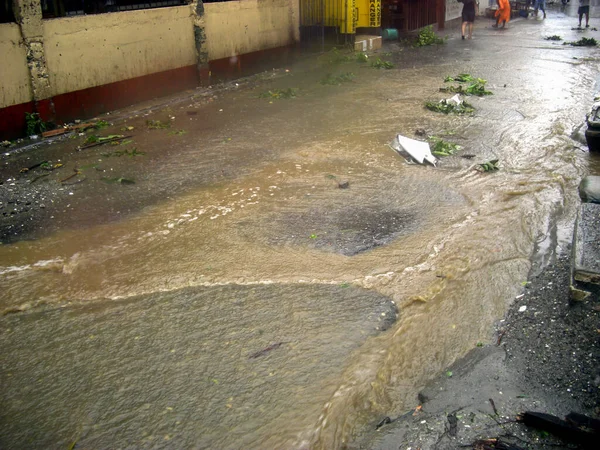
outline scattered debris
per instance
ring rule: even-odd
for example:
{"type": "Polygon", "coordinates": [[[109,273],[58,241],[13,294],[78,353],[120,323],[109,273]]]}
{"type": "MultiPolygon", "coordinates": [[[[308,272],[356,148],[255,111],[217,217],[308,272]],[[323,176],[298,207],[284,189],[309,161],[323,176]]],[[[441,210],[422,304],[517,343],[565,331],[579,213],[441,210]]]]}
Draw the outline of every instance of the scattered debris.
{"type": "Polygon", "coordinates": [[[468,159],[472,159],[476,157],[476,155],[472,154],[465,154],[463,155],[459,155],[463,158],[468,159]]]}
{"type": "Polygon", "coordinates": [[[259,95],[260,98],[279,99],[285,99],[296,98],[298,89],[296,88],[290,88],[282,90],[278,89],[270,90],[259,95]]]}
{"type": "Polygon", "coordinates": [[[464,73],[465,74],[460,74],[454,77],[448,76],[444,79],[444,82],[470,83],[466,87],[462,84],[457,86],[451,86],[440,88],[440,91],[445,92],[450,92],[468,95],[480,96],[491,95],[494,93],[485,89],[487,81],[481,78],[473,77],[472,75],[464,73]]]}
{"type": "Polygon", "coordinates": [[[20,173],[25,173],[38,167],[44,166],[44,165],[48,164],[48,161],[43,161],[39,163],[38,163],[26,168],[22,168],[20,171],[20,173]]]}
{"type": "Polygon", "coordinates": [[[111,125],[109,122],[102,120],[100,120],[94,124],[94,128],[98,130],[105,128],[111,125]]]}
{"type": "Polygon", "coordinates": [[[479,171],[484,172],[489,172],[498,171],[499,169],[498,164],[499,160],[497,159],[493,160],[491,160],[485,163],[479,164],[478,169],[479,171]]]}
{"type": "Polygon", "coordinates": [[[376,429],[378,429],[387,424],[389,424],[393,422],[391,418],[389,416],[385,416],[376,426],[376,429]]]}
{"type": "Polygon", "coordinates": [[[594,47],[598,45],[598,43],[595,38],[588,38],[584,37],[576,41],[570,41],[572,42],[566,41],[562,44],[564,45],[579,46],[589,46],[594,47]]]}
{"type": "Polygon", "coordinates": [[[38,113],[31,113],[25,112],[26,132],[27,136],[31,136],[35,135],[39,133],[41,134],[47,130],[47,125],[40,117],[38,113]]]}
{"type": "Polygon", "coordinates": [[[264,355],[273,350],[278,348],[286,342],[278,342],[273,344],[272,344],[261,350],[254,353],[249,356],[249,359],[257,358],[264,355]]]}
{"type": "Polygon", "coordinates": [[[133,126],[126,126],[121,128],[121,131],[133,131],[135,127],[133,126]]]}
{"type": "Polygon", "coordinates": [[[527,411],[517,418],[517,420],[527,425],[550,433],[567,441],[582,445],[591,448],[595,448],[600,437],[600,421],[593,419],[581,414],[575,413],[571,413],[566,416],[567,421],[560,418],[549,414],[531,411],[527,411]]]}
{"type": "Polygon", "coordinates": [[[102,180],[108,183],[116,184],[131,185],[135,184],[135,181],[132,179],[121,177],[111,178],[103,177],[102,180]]]}
{"type": "Polygon", "coordinates": [[[440,92],[445,92],[456,93],[471,96],[478,96],[493,95],[493,92],[489,91],[485,89],[485,80],[483,80],[483,83],[479,82],[472,83],[466,87],[462,85],[444,87],[440,88],[440,92]]]}
{"type": "Polygon", "coordinates": [[[65,178],[60,180],[60,183],[64,183],[64,182],[69,180],[82,173],[76,168],[73,169],[75,173],[65,178]]]}
{"type": "Polygon", "coordinates": [[[432,154],[436,156],[448,156],[453,155],[457,151],[461,149],[460,145],[450,142],[435,136],[431,136],[429,139],[432,146],[432,154]]]}
{"type": "Polygon", "coordinates": [[[472,448],[475,450],[523,450],[523,448],[507,442],[494,438],[489,439],[481,439],[476,441],[472,443],[472,448]]]}
{"type": "Polygon", "coordinates": [[[179,136],[183,135],[187,133],[185,130],[181,129],[177,130],[175,130],[168,133],[171,135],[175,135],[179,136]]]}
{"type": "Polygon", "coordinates": [[[425,27],[420,30],[417,39],[416,46],[418,47],[443,44],[445,43],[445,39],[437,36],[433,29],[433,25],[430,25],[425,27]]]}
{"type": "Polygon", "coordinates": [[[454,77],[448,76],[443,80],[446,82],[461,82],[459,83],[474,82],[478,80],[478,79],[467,73],[463,73],[458,75],[454,77]]]}
{"type": "Polygon", "coordinates": [[[64,134],[70,131],[68,128],[58,128],[56,129],[43,132],[42,133],[42,138],[46,138],[64,134]]]}
{"type": "Polygon", "coordinates": [[[362,63],[364,63],[368,62],[368,56],[366,53],[360,52],[358,54],[357,52],[356,58],[357,62],[362,63]]]}
{"type": "Polygon", "coordinates": [[[419,136],[423,137],[427,136],[427,131],[424,129],[422,129],[418,128],[420,129],[416,129],[414,133],[417,136],[419,136]]]}
{"type": "Polygon", "coordinates": [[[563,38],[557,35],[551,35],[553,36],[548,36],[544,37],[545,40],[554,41],[561,41],[562,39],[563,38]]]}
{"type": "Polygon", "coordinates": [[[394,68],[394,64],[390,62],[381,60],[380,58],[376,58],[378,59],[376,60],[371,63],[371,67],[379,69],[390,69],[394,68]]]}
{"type": "Polygon", "coordinates": [[[79,150],[81,150],[108,143],[116,142],[122,139],[130,138],[133,136],[115,135],[111,135],[104,137],[99,137],[95,135],[90,135],[85,141],[83,146],[79,147],[79,150]]]}
{"type": "Polygon", "coordinates": [[[338,188],[342,189],[346,189],[349,188],[350,183],[347,181],[339,183],[338,184],[338,188]]]}
{"type": "Polygon", "coordinates": [[[420,164],[424,164],[425,161],[435,166],[437,159],[432,154],[428,143],[426,142],[415,140],[398,134],[390,144],[390,147],[401,154],[406,154],[420,164]]]}
{"type": "Polygon", "coordinates": [[[472,114],[474,111],[474,107],[470,104],[466,102],[461,100],[458,94],[453,97],[449,99],[443,99],[438,102],[426,102],[425,107],[430,110],[436,112],[440,112],[446,114],[458,114],[456,115],[472,114]]]}
{"type": "Polygon", "coordinates": [[[113,152],[103,153],[102,156],[106,157],[117,156],[115,157],[127,156],[131,158],[138,156],[145,155],[145,152],[141,152],[137,151],[137,148],[133,147],[131,150],[127,149],[113,152]]]}
{"type": "Polygon", "coordinates": [[[352,82],[355,77],[354,73],[348,72],[347,73],[341,74],[337,76],[333,76],[332,74],[328,73],[325,78],[320,81],[321,84],[326,85],[340,85],[343,83],[352,82]]]}
{"type": "Polygon", "coordinates": [[[148,129],[166,129],[171,127],[171,122],[163,122],[159,120],[147,120],[146,123],[148,129]]]}

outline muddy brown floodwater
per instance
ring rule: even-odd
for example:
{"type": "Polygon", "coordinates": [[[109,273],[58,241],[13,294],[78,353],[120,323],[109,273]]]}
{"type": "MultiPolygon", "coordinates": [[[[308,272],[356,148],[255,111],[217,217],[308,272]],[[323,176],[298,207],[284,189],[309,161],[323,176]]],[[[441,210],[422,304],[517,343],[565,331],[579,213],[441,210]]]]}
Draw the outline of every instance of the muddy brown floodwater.
{"type": "Polygon", "coordinates": [[[129,156],[107,145],[77,152],[78,138],[4,156],[3,195],[14,204],[33,174],[18,174],[18,168],[41,157],[66,164],[37,182],[34,202],[46,203],[22,225],[21,235],[4,223],[8,243],[0,247],[1,310],[11,312],[0,319],[2,403],[0,441],[2,448],[142,448],[340,448],[355,441],[378,414],[392,415],[414,407],[418,389],[478,343],[490,341],[493,323],[501,318],[532,270],[543,266],[549,255],[570,238],[576,206],[578,181],[597,163],[589,159],[580,128],[593,101],[600,52],[596,49],[571,47],[543,40],[544,35],[559,34],[569,41],[579,37],[568,17],[553,15],[546,21],[513,21],[509,30],[497,31],[482,19],[476,27],[475,40],[465,43],[452,34],[446,45],[419,49],[388,43],[378,56],[396,63],[393,70],[378,70],[354,61],[341,61],[336,52],[301,60],[287,73],[263,76],[162,108],[131,115],[105,134],[133,125],[129,156]],[[471,116],[447,116],[424,110],[424,101],[441,99],[445,76],[466,73],[486,79],[493,96],[469,99],[477,111],[471,116]],[[459,143],[463,150],[440,161],[438,167],[409,165],[387,145],[397,132],[412,137],[417,129],[459,143]],[[264,99],[258,93],[298,87],[297,99],[264,99]],[[355,80],[337,87],[319,83],[323,78],[352,72],[355,80]],[[494,173],[480,173],[476,165],[497,158],[502,169],[494,173]],[[147,130],[147,119],[172,123],[168,130],[147,130]],[[85,182],[60,185],[75,167],[85,182]]]}

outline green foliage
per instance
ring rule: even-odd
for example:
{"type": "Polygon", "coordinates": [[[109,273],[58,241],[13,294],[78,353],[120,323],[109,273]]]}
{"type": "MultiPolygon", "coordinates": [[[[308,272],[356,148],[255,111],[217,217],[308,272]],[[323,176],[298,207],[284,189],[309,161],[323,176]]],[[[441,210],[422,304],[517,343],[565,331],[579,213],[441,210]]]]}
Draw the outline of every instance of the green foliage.
{"type": "Polygon", "coordinates": [[[465,87],[464,85],[453,86],[449,86],[441,88],[440,87],[440,91],[443,92],[457,93],[469,96],[478,96],[493,95],[492,92],[485,89],[485,80],[480,80],[484,83],[477,81],[465,87]]]}
{"type": "Polygon", "coordinates": [[[283,90],[277,89],[271,90],[264,92],[259,95],[260,98],[279,99],[285,99],[296,98],[298,89],[296,88],[289,88],[283,90]]]}
{"type": "Polygon", "coordinates": [[[499,159],[494,159],[496,160],[491,160],[485,163],[479,164],[479,170],[483,172],[491,172],[498,171],[499,169],[498,165],[499,159]]]}
{"type": "Polygon", "coordinates": [[[580,39],[581,40],[570,42],[564,42],[563,45],[580,46],[597,46],[598,42],[593,38],[588,38],[584,37],[580,39]]]}
{"type": "Polygon", "coordinates": [[[148,129],[167,129],[171,127],[171,122],[162,122],[159,120],[147,120],[146,123],[148,129]]]}
{"type": "Polygon", "coordinates": [[[492,95],[493,93],[485,88],[487,81],[481,78],[476,78],[469,74],[464,73],[453,77],[448,76],[443,80],[447,82],[470,83],[466,87],[462,84],[457,86],[451,86],[440,88],[440,91],[444,92],[448,92],[479,96],[492,95]]]}
{"type": "Polygon", "coordinates": [[[92,135],[88,136],[84,143],[84,145],[92,144],[97,143],[103,143],[101,142],[116,140],[114,139],[125,137],[122,135],[111,135],[104,137],[100,137],[96,135],[92,135]]]}
{"type": "Polygon", "coordinates": [[[356,58],[357,62],[361,63],[365,63],[368,62],[368,55],[362,52],[358,52],[360,53],[357,53],[356,58]]]}
{"type": "Polygon", "coordinates": [[[46,123],[41,119],[38,113],[31,113],[25,112],[26,130],[27,136],[31,136],[46,131],[47,127],[46,123]]]}
{"type": "Polygon", "coordinates": [[[390,69],[394,68],[394,64],[390,62],[381,60],[379,57],[378,59],[374,61],[371,63],[371,67],[381,69],[390,69]]]}
{"type": "MultiPolygon", "coordinates": [[[[462,83],[473,82],[481,79],[476,78],[471,75],[467,73],[463,73],[453,77],[449,76],[446,77],[444,81],[447,82],[457,82],[462,83]]],[[[485,80],[481,80],[484,82],[485,84],[485,80]]]]}
{"type": "Polygon", "coordinates": [[[462,148],[459,145],[445,140],[435,136],[431,136],[429,139],[432,149],[432,154],[443,157],[444,156],[449,156],[453,154],[462,148]]]}
{"type": "Polygon", "coordinates": [[[553,36],[548,36],[544,37],[545,40],[554,41],[560,41],[563,39],[560,36],[556,35],[551,35],[553,36]]]}
{"type": "Polygon", "coordinates": [[[180,130],[174,130],[168,133],[171,135],[176,135],[180,136],[186,134],[186,131],[182,129],[178,129],[180,130]]]}
{"type": "Polygon", "coordinates": [[[348,72],[347,73],[341,74],[337,76],[333,76],[332,74],[328,73],[325,78],[320,81],[321,84],[326,85],[341,85],[342,83],[351,82],[355,77],[354,73],[348,72]]]}
{"type": "Polygon", "coordinates": [[[425,27],[420,30],[417,39],[416,46],[420,47],[432,45],[437,45],[445,43],[445,39],[437,36],[433,29],[433,25],[430,25],[425,27]]]}
{"type": "Polygon", "coordinates": [[[99,130],[107,127],[110,126],[110,123],[106,121],[102,120],[101,120],[97,122],[96,123],[94,126],[95,129],[99,130]]]}
{"type": "Polygon", "coordinates": [[[425,107],[430,110],[436,112],[440,112],[446,114],[455,114],[459,115],[470,114],[474,112],[473,106],[463,101],[461,104],[457,105],[446,100],[443,100],[439,102],[426,102],[425,107]]]}

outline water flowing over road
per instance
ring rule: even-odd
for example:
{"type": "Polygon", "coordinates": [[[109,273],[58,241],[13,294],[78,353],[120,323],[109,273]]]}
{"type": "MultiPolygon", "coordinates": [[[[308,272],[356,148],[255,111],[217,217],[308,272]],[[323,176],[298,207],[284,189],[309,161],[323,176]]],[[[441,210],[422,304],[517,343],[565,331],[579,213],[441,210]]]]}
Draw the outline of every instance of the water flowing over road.
{"type": "MultiPolygon", "coordinates": [[[[600,51],[596,48],[573,47],[542,39],[555,33],[574,41],[583,34],[570,29],[574,20],[553,12],[548,20],[513,21],[505,31],[495,30],[483,19],[477,23],[474,41],[461,41],[455,32],[444,46],[417,48],[390,43],[378,56],[396,64],[393,70],[378,70],[354,61],[342,61],[336,51],[301,61],[288,72],[234,85],[208,100],[196,98],[128,120],[138,150],[146,154],[135,158],[109,158],[105,147],[71,155],[79,168],[87,164],[119,176],[135,173],[135,186],[100,183],[93,189],[94,169],[86,182],[66,187],[68,200],[55,209],[34,238],[0,246],[1,317],[0,322],[2,403],[0,441],[1,448],[95,448],[340,448],[355,441],[378,417],[415,408],[418,389],[477,343],[490,341],[493,324],[501,318],[531,271],[540,267],[569,241],[575,215],[579,180],[598,164],[588,153],[580,130],[594,98],[600,51]],[[449,116],[425,110],[424,102],[450,96],[439,91],[446,76],[461,72],[485,79],[492,96],[468,98],[476,110],[473,116],[449,116]],[[462,145],[458,153],[441,159],[437,167],[409,165],[387,145],[397,133],[414,138],[417,129],[462,145]],[[170,120],[181,135],[165,130],[144,130],[148,117],[170,120]],[[355,81],[336,87],[319,83],[328,73],[335,75],[353,72],[355,81]],[[259,98],[261,92],[298,87],[296,99],[259,98]],[[498,158],[500,171],[482,174],[476,165],[498,158]]],[[[70,142],[53,144],[57,153],[70,142]]]]}

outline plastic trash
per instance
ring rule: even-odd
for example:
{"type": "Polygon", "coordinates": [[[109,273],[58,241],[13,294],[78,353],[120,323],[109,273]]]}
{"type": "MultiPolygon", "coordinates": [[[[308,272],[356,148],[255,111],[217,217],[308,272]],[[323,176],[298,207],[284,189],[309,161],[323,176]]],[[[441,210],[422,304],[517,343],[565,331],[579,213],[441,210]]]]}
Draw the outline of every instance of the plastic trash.
{"type": "Polygon", "coordinates": [[[393,149],[402,154],[406,154],[420,164],[424,164],[425,161],[434,166],[436,165],[437,159],[432,155],[429,144],[426,142],[415,140],[398,134],[390,145],[393,149]]]}
{"type": "Polygon", "coordinates": [[[453,104],[457,106],[460,106],[463,102],[463,101],[458,93],[452,97],[446,100],[445,99],[446,104],[453,104]]]}

